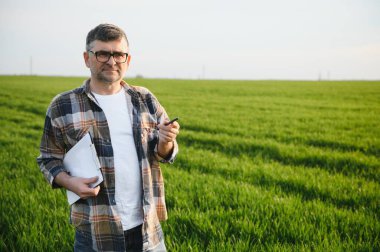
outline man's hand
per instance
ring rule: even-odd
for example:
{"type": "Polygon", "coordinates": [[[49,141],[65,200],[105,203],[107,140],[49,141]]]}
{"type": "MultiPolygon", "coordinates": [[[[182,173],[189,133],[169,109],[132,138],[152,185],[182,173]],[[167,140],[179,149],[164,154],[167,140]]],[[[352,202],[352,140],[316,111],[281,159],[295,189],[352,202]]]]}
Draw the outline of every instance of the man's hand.
{"type": "Polygon", "coordinates": [[[65,172],[60,172],[55,178],[55,182],[58,184],[75,193],[81,198],[85,199],[89,197],[97,196],[100,190],[100,186],[93,188],[90,187],[90,184],[95,183],[98,179],[98,177],[86,178],[74,177],[69,175],[65,172]]]}
{"type": "Polygon", "coordinates": [[[171,124],[167,125],[166,124],[170,121],[167,119],[161,124],[157,125],[159,132],[159,133],[158,154],[162,157],[167,157],[172,151],[174,146],[173,142],[176,138],[179,133],[180,125],[176,121],[171,124]]]}

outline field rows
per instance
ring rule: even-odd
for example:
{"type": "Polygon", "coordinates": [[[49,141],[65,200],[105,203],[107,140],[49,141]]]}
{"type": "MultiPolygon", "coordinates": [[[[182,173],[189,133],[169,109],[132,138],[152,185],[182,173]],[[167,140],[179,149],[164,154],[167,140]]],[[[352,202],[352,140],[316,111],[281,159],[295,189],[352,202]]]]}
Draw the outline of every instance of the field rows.
{"type": "MultiPolygon", "coordinates": [[[[129,82],[147,87],[154,92],[171,116],[180,116],[181,132],[179,136],[180,154],[174,164],[163,166],[166,196],[170,219],[163,224],[168,251],[380,251],[380,169],[380,128],[377,123],[380,112],[380,82],[203,81],[135,79],[129,82]]],[[[20,77],[2,76],[0,80],[0,158],[1,162],[0,179],[3,183],[0,195],[0,251],[72,251],[73,229],[68,223],[69,210],[66,203],[64,191],[51,189],[45,181],[35,162],[42,130],[45,111],[51,99],[58,93],[79,86],[84,78],[20,77]]]]}

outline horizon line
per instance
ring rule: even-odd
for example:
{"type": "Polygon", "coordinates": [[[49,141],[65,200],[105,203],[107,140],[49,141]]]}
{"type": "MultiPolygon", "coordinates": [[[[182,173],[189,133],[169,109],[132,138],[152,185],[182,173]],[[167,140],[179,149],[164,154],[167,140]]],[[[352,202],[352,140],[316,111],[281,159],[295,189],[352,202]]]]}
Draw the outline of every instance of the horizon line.
{"type": "MultiPolygon", "coordinates": [[[[333,78],[327,79],[294,79],[288,78],[290,79],[276,78],[269,78],[247,79],[241,79],[219,78],[185,78],[177,77],[173,78],[167,77],[144,77],[140,75],[134,76],[126,76],[122,79],[148,79],[171,80],[182,80],[205,81],[312,81],[316,82],[339,81],[357,81],[376,82],[380,81],[380,79],[353,79],[355,78],[347,79],[337,79],[333,78]]],[[[1,77],[7,76],[30,77],[53,77],[76,78],[82,78],[86,79],[91,77],[90,76],[72,75],[50,75],[30,74],[0,74],[1,77]]]]}

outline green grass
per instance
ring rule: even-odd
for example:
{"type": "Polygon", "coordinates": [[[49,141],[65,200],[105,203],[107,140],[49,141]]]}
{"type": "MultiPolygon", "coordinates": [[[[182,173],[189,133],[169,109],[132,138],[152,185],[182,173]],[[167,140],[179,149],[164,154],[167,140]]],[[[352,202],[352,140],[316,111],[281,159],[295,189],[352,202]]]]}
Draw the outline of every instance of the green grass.
{"type": "MultiPolygon", "coordinates": [[[[159,99],[171,116],[180,116],[181,132],[178,138],[180,153],[175,164],[163,166],[165,181],[169,220],[163,223],[166,245],[169,251],[380,251],[380,125],[380,82],[341,81],[337,82],[265,81],[210,81],[130,79],[129,83],[148,87],[159,99]]],[[[84,78],[0,76],[0,182],[0,251],[72,251],[74,230],[68,223],[69,213],[64,190],[52,190],[45,181],[35,161],[42,131],[45,111],[50,101],[57,93],[80,86],[84,78]]]]}

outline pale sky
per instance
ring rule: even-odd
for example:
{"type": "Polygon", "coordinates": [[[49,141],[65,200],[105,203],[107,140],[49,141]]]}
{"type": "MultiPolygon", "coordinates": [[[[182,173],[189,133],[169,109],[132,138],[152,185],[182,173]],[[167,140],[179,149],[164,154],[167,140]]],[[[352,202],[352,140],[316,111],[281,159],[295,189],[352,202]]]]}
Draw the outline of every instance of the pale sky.
{"type": "Polygon", "coordinates": [[[126,76],[133,77],[139,74],[148,78],[225,79],[318,79],[380,79],[380,0],[201,0],[184,1],[176,0],[145,1],[115,0],[102,1],[91,0],[0,0],[0,74],[25,74],[75,76],[89,76],[89,71],[84,64],[82,55],[88,31],[100,23],[113,23],[124,29],[130,41],[131,64],[126,76]]]}

